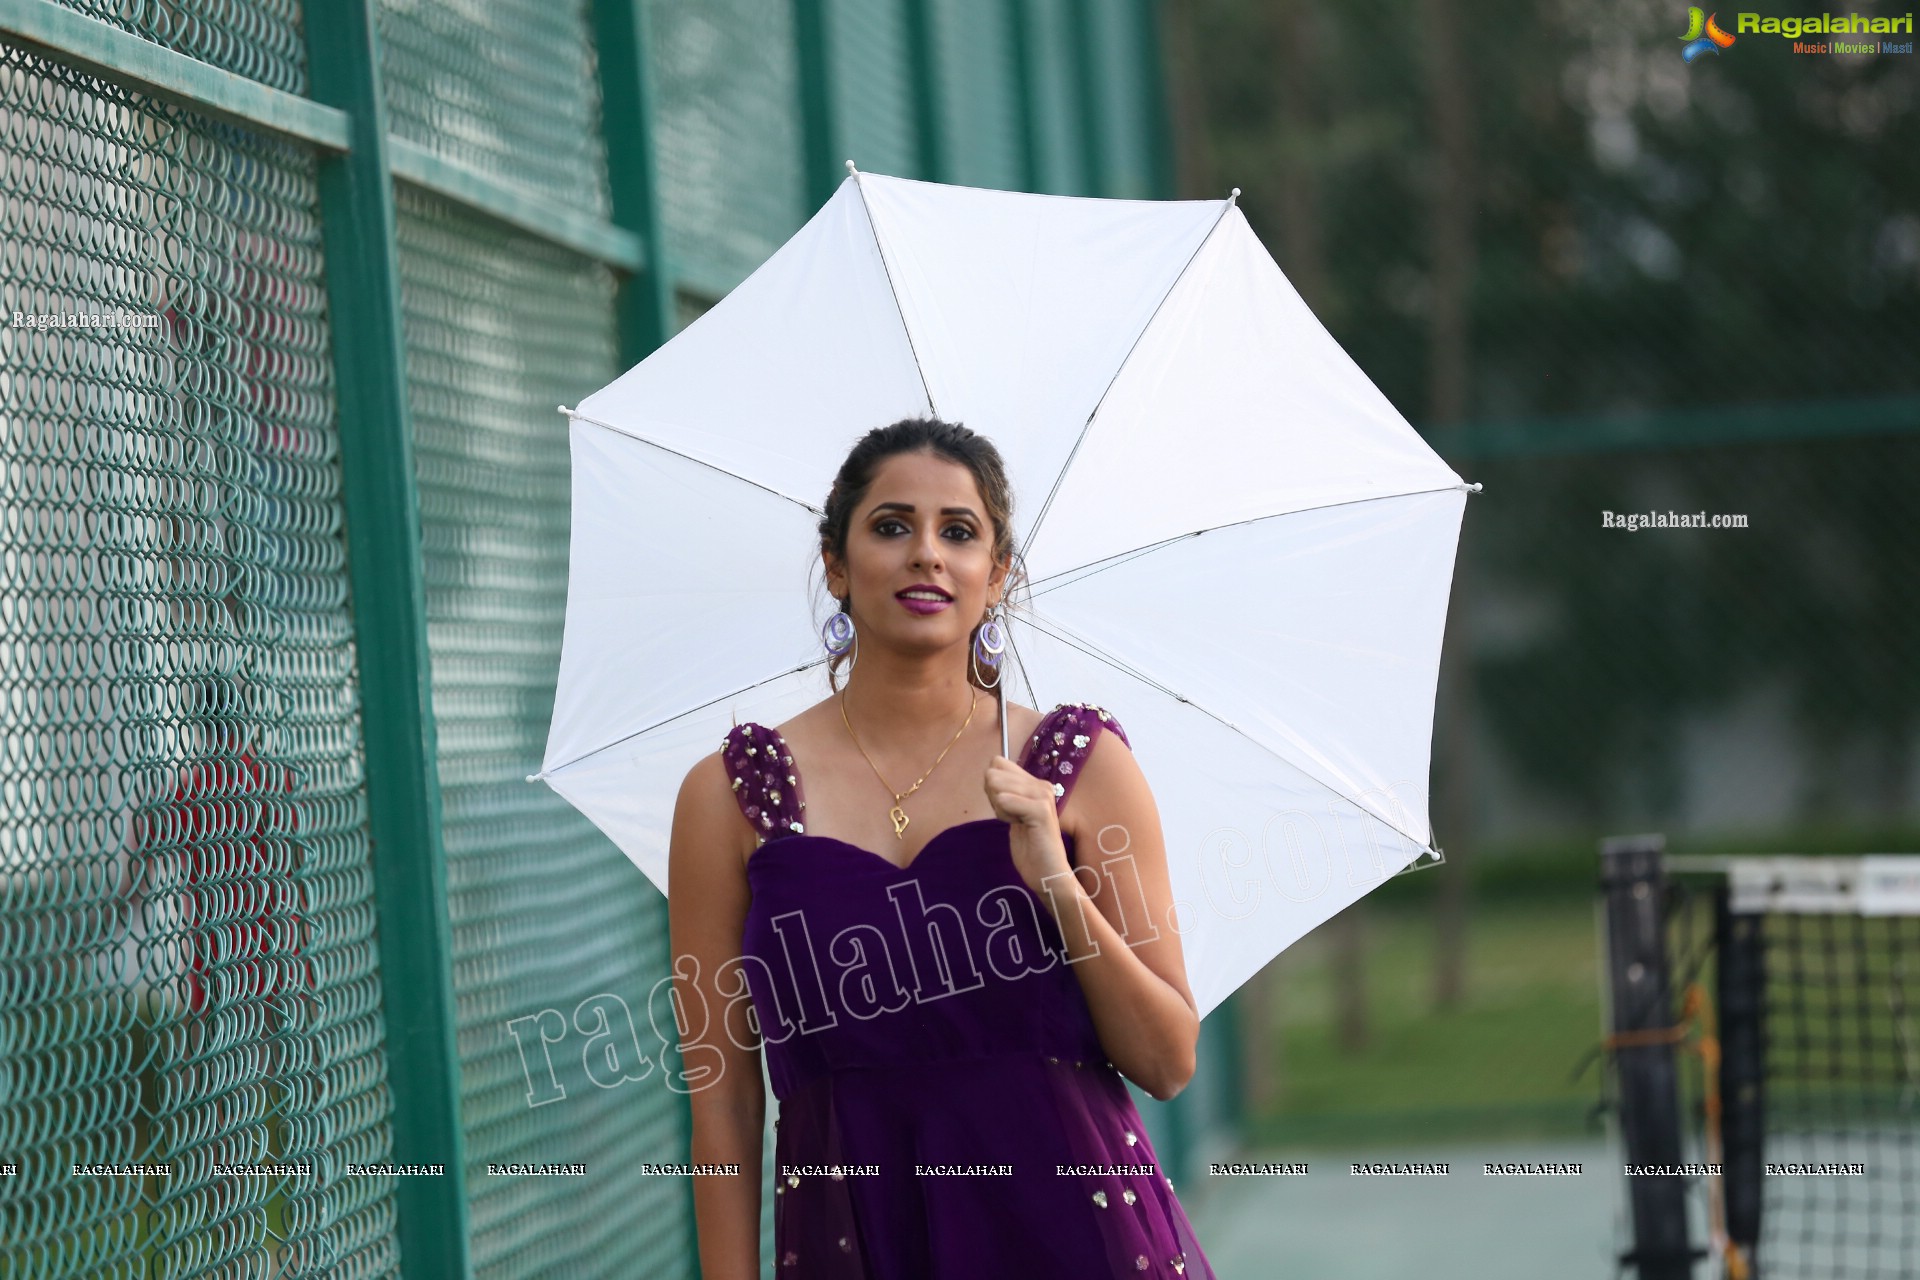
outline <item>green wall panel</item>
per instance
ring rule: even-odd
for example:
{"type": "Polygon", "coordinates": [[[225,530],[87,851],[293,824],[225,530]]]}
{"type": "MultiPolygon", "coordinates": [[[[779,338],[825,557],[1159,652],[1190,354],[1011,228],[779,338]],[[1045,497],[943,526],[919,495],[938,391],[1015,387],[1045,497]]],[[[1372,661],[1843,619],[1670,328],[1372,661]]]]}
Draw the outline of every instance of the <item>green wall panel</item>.
{"type": "Polygon", "coordinates": [[[822,0],[827,5],[834,106],[845,156],[868,172],[918,177],[912,96],[915,92],[903,0],[822,0]]]}
{"type": "Polygon", "coordinates": [[[802,134],[792,4],[783,0],[648,0],[654,82],[655,155],[666,252],[674,268],[697,262],[704,276],[736,284],[786,240],[803,221],[802,134]]]}
{"type": "Polygon", "coordinates": [[[932,10],[939,122],[946,140],[947,180],[958,184],[1005,189],[1021,189],[1024,185],[1024,158],[1017,62],[1008,6],[995,0],[930,0],[932,10]]]}
{"type": "Polygon", "coordinates": [[[1097,128],[1101,131],[1105,195],[1129,198],[1155,198],[1155,168],[1153,146],[1155,87],[1145,82],[1151,56],[1144,44],[1147,33],[1142,7],[1153,0],[1099,0],[1084,6],[1091,29],[1081,37],[1086,40],[1094,71],[1092,100],[1097,104],[1097,128]]]}
{"type": "Polygon", "coordinates": [[[587,0],[489,0],[484,4],[426,0],[377,0],[383,83],[391,132],[456,162],[536,190],[547,199],[605,217],[610,206],[587,0]]]}
{"type": "Polygon", "coordinates": [[[1037,119],[1035,123],[1040,190],[1058,194],[1089,194],[1090,179],[1084,143],[1079,91],[1080,75],[1071,0],[1026,0],[1029,42],[1034,70],[1032,93],[1037,119]]]}
{"type": "MultiPolygon", "coordinates": [[[[678,1276],[692,1252],[680,1179],[644,1176],[640,1165],[684,1158],[683,1099],[666,1088],[657,1064],[645,1078],[605,1087],[585,1075],[581,1021],[604,1007],[617,1028],[630,1015],[648,1048],[646,1002],[653,982],[665,973],[665,899],[587,819],[548,788],[524,781],[544,753],[561,641],[568,553],[570,465],[566,419],[555,411],[618,374],[611,272],[551,246],[494,227],[403,186],[398,199],[401,278],[416,459],[454,956],[463,1116],[476,1273],[485,1278],[678,1276]],[[584,1163],[584,1177],[490,1176],[487,1163],[584,1163]],[[539,1038],[543,1023],[554,1044],[549,1079],[539,1038]]],[[[620,1041],[620,1073],[639,1070],[632,1044],[620,1041]]]]}
{"type": "Polygon", "coordinates": [[[176,3],[138,2],[134,0],[61,0],[62,6],[221,69],[293,93],[307,93],[305,45],[301,32],[299,4],[294,0],[182,0],[176,3]]]}

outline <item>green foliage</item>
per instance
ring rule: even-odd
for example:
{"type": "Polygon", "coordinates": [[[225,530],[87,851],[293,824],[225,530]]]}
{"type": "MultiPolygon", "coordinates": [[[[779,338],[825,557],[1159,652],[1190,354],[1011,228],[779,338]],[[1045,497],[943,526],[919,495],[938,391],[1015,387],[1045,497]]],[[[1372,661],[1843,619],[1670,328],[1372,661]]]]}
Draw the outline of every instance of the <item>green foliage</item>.
{"type": "Polygon", "coordinates": [[[1465,421],[1513,426],[1515,457],[1445,452],[1466,478],[1484,483],[1465,515],[1454,619],[1472,666],[1470,706],[1440,708],[1485,728],[1473,774],[1475,831],[1438,834],[1478,844],[1538,829],[1590,838],[1633,825],[1710,833],[1748,809],[1805,821],[1889,822],[1911,814],[1920,677],[1910,659],[1920,602],[1905,586],[1920,558],[1920,528],[1906,514],[1903,487],[1920,468],[1920,181],[1920,58],[1795,56],[1790,41],[1752,35],[1690,66],[1679,57],[1684,11],[1648,0],[1609,5],[1311,0],[1188,0],[1172,10],[1185,25],[1190,195],[1241,186],[1246,215],[1331,333],[1412,423],[1429,423],[1452,315],[1464,326],[1465,421]],[[1702,450],[1672,443],[1686,413],[1713,408],[1776,409],[1788,426],[1702,450]],[[1621,532],[1600,527],[1602,511],[1746,514],[1748,529],[1621,532]],[[1468,274],[1454,297],[1442,270],[1447,179],[1470,190],[1468,274]],[[1908,396],[1890,436],[1835,440],[1849,401],[1908,396]],[[1742,744],[1784,758],[1776,770],[1704,754],[1703,724],[1748,724],[1742,744]],[[1595,453],[1594,419],[1639,424],[1641,447],[1595,453]],[[1447,149],[1441,122],[1456,103],[1468,119],[1465,155],[1447,149]]]}
{"type": "MultiPolygon", "coordinates": [[[[1472,124],[1476,271],[1471,291],[1474,419],[1920,390],[1920,366],[1907,357],[1920,326],[1920,170],[1910,162],[1920,136],[1920,60],[1899,54],[1856,59],[1792,55],[1790,42],[1754,36],[1690,67],[1679,58],[1680,11],[1655,3],[1547,6],[1502,1],[1444,6],[1455,22],[1472,124]]],[[[1330,4],[1260,0],[1195,0],[1183,7],[1194,41],[1208,161],[1195,184],[1243,187],[1246,214],[1290,274],[1304,264],[1283,213],[1293,190],[1313,192],[1331,295],[1317,310],[1344,346],[1413,422],[1424,418],[1425,329],[1431,296],[1428,204],[1436,174],[1428,7],[1401,0],[1330,4]]]]}

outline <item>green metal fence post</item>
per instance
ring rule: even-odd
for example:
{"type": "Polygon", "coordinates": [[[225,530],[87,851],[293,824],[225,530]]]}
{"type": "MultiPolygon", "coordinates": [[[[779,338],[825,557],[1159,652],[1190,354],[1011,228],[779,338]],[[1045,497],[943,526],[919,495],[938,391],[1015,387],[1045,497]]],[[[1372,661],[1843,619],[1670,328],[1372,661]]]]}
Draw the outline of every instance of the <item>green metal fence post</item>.
{"type": "Polygon", "coordinates": [[[1142,90],[1148,100],[1148,166],[1153,197],[1163,199],[1177,198],[1172,117],[1169,101],[1171,78],[1167,71],[1163,41],[1164,16],[1161,10],[1162,0],[1135,0],[1139,14],[1142,90]]]}
{"type": "Polygon", "coordinates": [[[797,45],[801,117],[803,125],[803,158],[809,211],[816,210],[830,199],[842,178],[843,150],[833,93],[834,69],[831,55],[830,0],[795,0],[795,32],[797,45]]]}
{"type": "Polygon", "coordinates": [[[620,281],[617,303],[620,319],[621,358],[627,368],[640,361],[665,342],[671,333],[673,312],[672,284],[662,238],[648,54],[648,32],[644,0],[595,0],[594,17],[602,116],[613,224],[639,237],[645,254],[642,265],[620,281]]]}
{"type": "Polygon", "coordinates": [[[920,178],[936,182],[948,181],[949,168],[941,117],[940,63],[932,4],[936,0],[903,0],[907,19],[910,65],[913,84],[912,99],[915,119],[920,178]]]}
{"type": "Polygon", "coordinates": [[[1037,89],[1037,72],[1031,12],[1027,0],[1005,0],[1006,17],[1012,43],[1016,105],[1021,128],[1021,158],[1023,187],[1030,192],[1041,191],[1043,176],[1042,152],[1044,131],[1037,89]]]}
{"type": "Polygon", "coordinates": [[[444,1165],[443,1177],[401,1176],[395,1190],[402,1257],[410,1277],[469,1277],[471,1268],[449,917],[423,589],[420,526],[406,380],[395,230],[373,0],[309,6],[304,22],[313,98],[349,116],[349,152],[320,157],[318,170],[338,411],[349,580],[362,694],[362,725],[396,1163],[444,1165]]]}
{"type": "Polygon", "coordinates": [[[1099,90],[1099,51],[1095,33],[1095,5],[1089,0],[1071,0],[1072,25],[1074,29],[1073,58],[1076,98],[1079,110],[1084,161],[1084,195],[1108,195],[1109,177],[1099,90]]]}
{"type": "MultiPolygon", "coordinates": [[[[662,234],[654,135],[646,0],[594,0],[593,17],[612,223],[639,238],[645,257],[638,269],[621,277],[615,299],[622,369],[630,368],[659,348],[672,334],[674,307],[673,286],[662,234]]],[[[684,1179],[684,1211],[688,1224],[694,1223],[694,1180],[684,1179]]],[[[689,1138],[689,1148],[674,1158],[690,1158],[691,1109],[683,1094],[681,1129],[689,1138]]],[[[659,973],[672,972],[670,942],[659,955],[659,973]]],[[[689,1263],[689,1274],[699,1276],[698,1254],[689,1263]]]]}
{"type": "Polygon", "coordinates": [[[1249,1116],[1245,1104],[1246,1082],[1242,1059],[1242,1045],[1245,1032],[1241,1019],[1239,993],[1235,993],[1215,1009],[1208,1019],[1216,1023],[1216,1034],[1210,1050],[1219,1083],[1209,1129],[1216,1131],[1223,1128],[1237,1134],[1249,1116]]]}

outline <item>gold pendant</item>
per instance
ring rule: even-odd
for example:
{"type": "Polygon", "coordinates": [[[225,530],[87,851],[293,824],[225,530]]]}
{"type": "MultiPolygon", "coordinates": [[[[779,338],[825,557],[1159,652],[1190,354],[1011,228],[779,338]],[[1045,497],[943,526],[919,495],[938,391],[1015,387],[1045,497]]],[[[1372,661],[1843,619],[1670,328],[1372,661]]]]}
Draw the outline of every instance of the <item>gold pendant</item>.
{"type": "Polygon", "coordinates": [[[890,811],[890,816],[895,828],[896,838],[902,838],[909,819],[900,806],[896,804],[890,811]]]}

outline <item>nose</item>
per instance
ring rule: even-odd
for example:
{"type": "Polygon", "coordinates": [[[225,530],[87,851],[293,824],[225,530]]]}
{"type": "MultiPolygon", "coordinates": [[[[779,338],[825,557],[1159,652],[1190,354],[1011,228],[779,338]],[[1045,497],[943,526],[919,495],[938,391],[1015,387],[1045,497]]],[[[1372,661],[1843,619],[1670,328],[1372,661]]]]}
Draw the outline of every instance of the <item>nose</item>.
{"type": "Polygon", "coordinates": [[[912,562],[916,569],[929,568],[939,568],[940,562],[938,530],[929,528],[916,536],[913,542],[912,562]]]}

